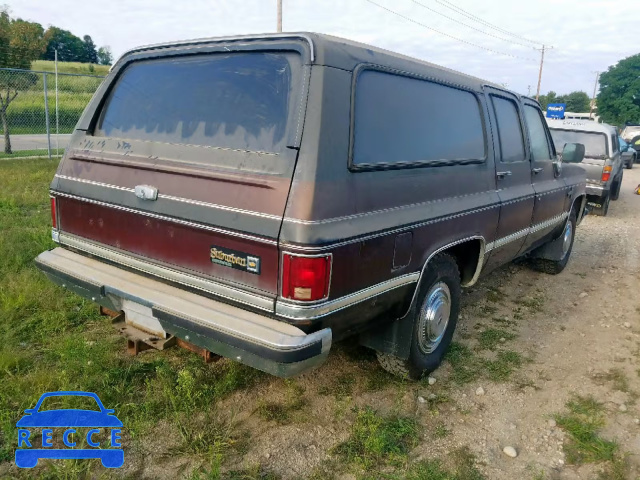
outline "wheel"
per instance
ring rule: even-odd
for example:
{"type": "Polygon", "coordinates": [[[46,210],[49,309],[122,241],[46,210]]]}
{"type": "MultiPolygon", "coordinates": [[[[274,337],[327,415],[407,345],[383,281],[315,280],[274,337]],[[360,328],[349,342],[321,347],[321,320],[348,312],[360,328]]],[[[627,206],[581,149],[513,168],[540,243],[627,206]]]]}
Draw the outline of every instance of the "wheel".
{"type": "Polygon", "coordinates": [[[597,208],[594,208],[592,211],[594,215],[601,216],[606,216],[608,213],[609,206],[610,202],[610,198],[608,194],[607,196],[601,199],[601,207],[597,208]]]}
{"type": "Polygon", "coordinates": [[[409,314],[413,320],[414,325],[409,358],[404,360],[389,354],[378,352],[377,356],[381,366],[392,374],[418,380],[424,375],[436,369],[440,364],[445,353],[451,342],[459,314],[461,289],[459,272],[456,261],[448,254],[439,254],[430,261],[424,273],[415,304],[409,314]]]}
{"type": "Polygon", "coordinates": [[[635,161],[635,157],[633,156],[632,156],[629,161],[627,165],[626,166],[627,169],[632,169],[635,161]]]}
{"type": "Polygon", "coordinates": [[[559,242],[561,249],[561,258],[558,260],[554,260],[543,258],[534,258],[532,265],[535,269],[544,273],[555,275],[561,273],[567,265],[570,258],[575,237],[576,219],[576,213],[573,209],[564,228],[562,235],[552,242],[559,242]]]}
{"type": "Polygon", "coordinates": [[[610,195],[610,200],[614,201],[618,200],[621,188],[622,180],[622,175],[617,181],[613,183],[610,195]]]}

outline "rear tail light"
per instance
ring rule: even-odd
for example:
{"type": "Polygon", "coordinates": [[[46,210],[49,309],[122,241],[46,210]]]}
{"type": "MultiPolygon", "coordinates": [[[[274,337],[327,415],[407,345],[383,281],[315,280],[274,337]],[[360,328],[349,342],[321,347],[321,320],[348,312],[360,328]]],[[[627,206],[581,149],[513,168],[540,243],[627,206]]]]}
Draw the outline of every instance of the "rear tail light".
{"type": "Polygon", "coordinates": [[[289,299],[303,301],[315,301],[324,299],[328,297],[331,273],[332,257],[331,255],[308,257],[285,253],[283,256],[282,279],[282,297],[289,299]]]}
{"type": "Polygon", "coordinates": [[[52,226],[54,229],[58,229],[57,222],[56,201],[55,197],[51,197],[50,199],[51,203],[51,208],[52,226]]]}
{"type": "Polygon", "coordinates": [[[612,170],[612,166],[605,166],[603,170],[602,176],[601,178],[602,182],[606,182],[609,180],[612,170]]]}

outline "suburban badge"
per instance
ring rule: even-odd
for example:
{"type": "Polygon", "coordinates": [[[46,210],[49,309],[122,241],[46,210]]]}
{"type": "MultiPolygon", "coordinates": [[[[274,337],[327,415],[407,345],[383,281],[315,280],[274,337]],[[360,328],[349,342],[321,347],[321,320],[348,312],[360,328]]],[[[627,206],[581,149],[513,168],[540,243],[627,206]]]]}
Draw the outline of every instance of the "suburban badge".
{"type": "Polygon", "coordinates": [[[212,246],[210,250],[210,258],[213,263],[249,272],[255,274],[260,274],[260,257],[248,255],[247,253],[237,251],[216,246],[212,246]]]}

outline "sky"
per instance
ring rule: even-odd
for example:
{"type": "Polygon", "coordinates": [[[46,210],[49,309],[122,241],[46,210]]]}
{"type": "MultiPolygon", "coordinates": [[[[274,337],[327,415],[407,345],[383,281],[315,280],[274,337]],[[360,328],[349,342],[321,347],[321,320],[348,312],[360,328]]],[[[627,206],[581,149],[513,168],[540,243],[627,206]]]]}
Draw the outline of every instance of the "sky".
{"type": "MultiPolygon", "coordinates": [[[[541,87],[541,94],[552,90],[559,94],[580,90],[592,94],[597,71],[602,71],[626,57],[640,52],[640,44],[637,39],[640,13],[630,14],[629,0],[533,0],[525,2],[507,0],[283,0],[283,32],[311,31],[335,35],[366,43],[421,59],[504,85],[522,94],[536,93],[542,43],[554,47],[546,51],[541,87]]],[[[116,58],[129,48],[152,43],[193,38],[272,32],[276,31],[276,0],[57,0],[53,2],[42,0],[8,0],[11,16],[41,23],[45,28],[51,24],[67,30],[78,36],[90,35],[98,46],[110,45],[116,58]]]]}

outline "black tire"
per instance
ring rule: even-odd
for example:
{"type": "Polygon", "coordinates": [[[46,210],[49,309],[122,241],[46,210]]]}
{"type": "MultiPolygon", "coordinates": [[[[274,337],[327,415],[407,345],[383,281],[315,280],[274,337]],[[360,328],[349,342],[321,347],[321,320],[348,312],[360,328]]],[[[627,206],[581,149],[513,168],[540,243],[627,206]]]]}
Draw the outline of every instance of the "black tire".
{"type": "Polygon", "coordinates": [[[614,201],[618,200],[621,188],[622,180],[622,175],[618,180],[613,183],[610,195],[610,200],[614,201]]]}
{"type": "Polygon", "coordinates": [[[608,194],[605,198],[601,199],[601,205],[603,205],[599,208],[594,208],[592,211],[593,214],[597,216],[606,216],[608,213],[610,198],[608,194]]]}
{"type": "Polygon", "coordinates": [[[536,270],[547,274],[556,275],[562,272],[568,264],[572,251],[575,238],[575,233],[577,221],[576,218],[576,211],[572,210],[567,223],[564,228],[563,233],[553,242],[563,242],[568,227],[571,227],[568,248],[563,257],[559,260],[553,260],[541,258],[536,258],[532,259],[532,267],[536,270]]]}
{"type": "Polygon", "coordinates": [[[631,159],[628,165],[627,164],[627,169],[632,169],[634,164],[636,160],[635,154],[631,159]]]}
{"type": "MultiPolygon", "coordinates": [[[[413,332],[409,360],[404,360],[389,354],[378,352],[377,356],[381,366],[389,372],[397,376],[418,380],[424,375],[433,371],[439,366],[446,351],[450,345],[457,322],[460,306],[461,287],[460,282],[460,275],[457,264],[454,258],[447,254],[439,254],[430,261],[424,273],[415,303],[409,314],[413,321],[413,332]],[[426,349],[428,330],[425,323],[427,316],[420,315],[428,304],[438,299],[446,298],[448,293],[448,319],[443,331],[438,336],[437,344],[429,344],[433,349],[426,349]]],[[[441,310],[435,309],[435,317],[441,320],[429,323],[435,328],[439,329],[444,318],[441,310]]]]}

